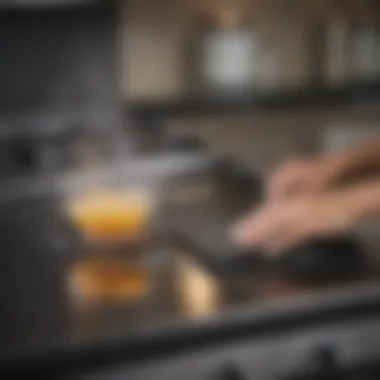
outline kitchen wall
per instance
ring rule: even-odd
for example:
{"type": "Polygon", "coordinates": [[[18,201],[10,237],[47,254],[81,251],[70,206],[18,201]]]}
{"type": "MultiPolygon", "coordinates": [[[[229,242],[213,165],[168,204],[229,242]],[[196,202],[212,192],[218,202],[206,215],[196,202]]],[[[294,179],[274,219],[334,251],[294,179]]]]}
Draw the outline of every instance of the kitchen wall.
{"type": "MultiPolygon", "coordinates": [[[[178,119],[169,121],[168,126],[171,133],[191,132],[203,137],[213,149],[226,153],[237,154],[258,169],[264,171],[269,170],[287,157],[307,153],[313,153],[334,149],[367,136],[380,135],[380,112],[374,107],[359,107],[321,111],[263,112],[250,116],[208,117],[185,120],[178,119]]],[[[191,44],[197,37],[194,22],[196,1],[178,0],[130,0],[125,10],[124,24],[124,94],[127,99],[174,99],[186,93],[192,80],[192,62],[197,58],[192,55],[191,44]],[[190,53],[184,47],[190,47],[190,53]]],[[[311,75],[310,56],[310,42],[314,48],[312,37],[317,26],[314,22],[321,9],[314,6],[327,3],[319,0],[311,7],[312,1],[266,0],[251,0],[250,14],[246,15],[260,31],[269,45],[277,46],[280,62],[279,84],[287,85],[301,83],[311,75]]]]}
{"type": "Polygon", "coordinates": [[[174,120],[168,123],[168,131],[172,134],[192,133],[206,140],[212,150],[227,154],[237,155],[245,162],[261,172],[265,173],[272,169],[282,161],[293,156],[317,154],[323,152],[329,152],[349,146],[358,141],[376,136],[380,139],[380,110],[375,107],[342,108],[329,111],[315,111],[311,110],[279,112],[274,113],[264,112],[250,116],[232,117],[214,117],[185,120],[174,120]]]}
{"type": "Polygon", "coordinates": [[[181,1],[171,0],[160,0],[156,2],[145,0],[130,0],[124,9],[123,42],[123,87],[125,96],[130,99],[153,98],[168,98],[175,97],[183,91],[184,77],[182,72],[183,50],[187,24],[188,20],[186,10],[181,1]]]}
{"type": "Polygon", "coordinates": [[[249,53],[253,59],[250,63],[252,79],[247,79],[251,87],[260,89],[272,81],[277,88],[297,86],[307,84],[320,84],[322,80],[334,85],[335,81],[348,80],[380,79],[379,62],[376,46],[379,42],[378,31],[380,23],[380,10],[372,0],[351,0],[346,2],[339,0],[236,0],[228,1],[214,0],[125,0],[123,23],[123,83],[124,93],[129,99],[156,98],[175,98],[193,90],[199,90],[201,85],[199,76],[200,48],[205,32],[205,25],[210,26],[221,14],[223,8],[220,4],[236,4],[239,21],[236,28],[245,26],[249,31],[253,52],[249,53]]]}
{"type": "MultiPolygon", "coordinates": [[[[174,0],[130,0],[125,3],[123,29],[123,62],[124,76],[123,85],[125,96],[130,99],[155,98],[174,98],[196,88],[196,64],[199,52],[195,45],[199,42],[201,30],[199,18],[202,1],[174,0]]],[[[275,51],[275,56],[269,55],[278,62],[276,78],[277,85],[292,86],[300,84],[308,80],[311,75],[310,54],[309,48],[313,35],[313,29],[316,23],[316,10],[313,6],[314,1],[295,0],[290,6],[290,0],[246,0],[244,14],[246,20],[259,35],[260,46],[265,47],[258,58],[269,52],[275,51]]],[[[269,63],[264,61],[257,65],[263,69],[263,74],[269,63]]],[[[253,77],[259,86],[261,77],[253,77]]]]}

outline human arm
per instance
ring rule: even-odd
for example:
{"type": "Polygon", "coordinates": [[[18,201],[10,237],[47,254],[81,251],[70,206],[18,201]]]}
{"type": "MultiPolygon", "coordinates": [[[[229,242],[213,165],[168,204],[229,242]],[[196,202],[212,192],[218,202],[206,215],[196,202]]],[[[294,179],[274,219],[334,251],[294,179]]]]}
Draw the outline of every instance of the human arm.
{"type": "Polygon", "coordinates": [[[234,239],[238,245],[260,247],[271,253],[276,254],[311,239],[336,235],[353,230],[358,222],[380,217],[380,181],[372,181],[342,189],[311,196],[302,196],[277,202],[267,202],[258,210],[250,213],[234,227],[232,233],[234,239]]]}
{"type": "Polygon", "coordinates": [[[268,199],[281,199],[296,195],[305,194],[316,194],[362,178],[373,176],[378,173],[380,174],[380,138],[362,143],[334,154],[322,156],[310,159],[294,159],[281,165],[269,178],[268,183],[268,199]]]}

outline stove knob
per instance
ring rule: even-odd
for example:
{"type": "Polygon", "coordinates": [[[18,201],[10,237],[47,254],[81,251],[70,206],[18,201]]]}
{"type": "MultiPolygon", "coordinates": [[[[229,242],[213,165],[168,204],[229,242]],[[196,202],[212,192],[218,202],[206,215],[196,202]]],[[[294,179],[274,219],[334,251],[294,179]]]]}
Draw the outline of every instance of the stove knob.
{"type": "Polygon", "coordinates": [[[212,380],[244,380],[245,378],[236,364],[230,363],[229,364],[225,364],[220,368],[211,376],[212,380]]]}

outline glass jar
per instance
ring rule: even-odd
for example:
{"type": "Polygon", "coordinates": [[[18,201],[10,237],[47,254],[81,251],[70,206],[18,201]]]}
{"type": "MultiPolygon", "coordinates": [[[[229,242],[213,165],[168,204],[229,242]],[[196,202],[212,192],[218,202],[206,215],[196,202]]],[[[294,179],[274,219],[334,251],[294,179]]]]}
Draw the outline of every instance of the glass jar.
{"type": "Polygon", "coordinates": [[[135,244],[141,242],[147,233],[149,219],[152,209],[151,200],[148,195],[141,189],[108,189],[96,188],[84,192],[69,199],[67,205],[67,212],[71,221],[77,229],[82,235],[86,242],[92,245],[104,247],[135,244]]]}
{"type": "Polygon", "coordinates": [[[131,302],[142,298],[148,294],[151,286],[151,278],[149,266],[146,261],[149,253],[147,247],[147,243],[150,231],[150,223],[154,210],[155,190],[147,184],[134,184],[127,181],[122,169],[119,171],[87,174],[83,174],[83,178],[67,186],[66,193],[62,197],[62,205],[63,211],[80,236],[82,241],[77,260],[72,263],[68,276],[69,290],[75,301],[79,299],[81,304],[131,302]]]}

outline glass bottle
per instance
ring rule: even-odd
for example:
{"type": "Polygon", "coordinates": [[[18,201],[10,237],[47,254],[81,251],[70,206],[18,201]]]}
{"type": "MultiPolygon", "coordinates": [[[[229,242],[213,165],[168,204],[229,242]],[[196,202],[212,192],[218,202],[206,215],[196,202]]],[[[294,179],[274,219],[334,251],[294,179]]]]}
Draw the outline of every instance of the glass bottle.
{"type": "Polygon", "coordinates": [[[241,14],[237,8],[228,6],[218,10],[212,20],[211,27],[207,29],[202,41],[201,64],[201,75],[207,89],[217,93],[232,93],[243,92],[249,89],[253,77],[255,58],[255,36],[252,30],[243,22],[241,14]]]}
{"type": "Polygon", "coordinates": [[[373,1],[363,1],[355,14],[357,15],[350,34],[350,49],[349,47],[350,56],[349,63],[353,81],[358,82],[373,80],[380,77],[380,52],[379,54],[380,40],[379,25],[377,15],[379,5],[373,1]]]}

